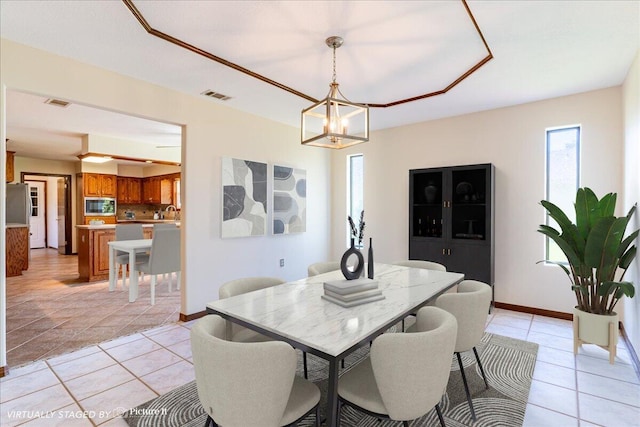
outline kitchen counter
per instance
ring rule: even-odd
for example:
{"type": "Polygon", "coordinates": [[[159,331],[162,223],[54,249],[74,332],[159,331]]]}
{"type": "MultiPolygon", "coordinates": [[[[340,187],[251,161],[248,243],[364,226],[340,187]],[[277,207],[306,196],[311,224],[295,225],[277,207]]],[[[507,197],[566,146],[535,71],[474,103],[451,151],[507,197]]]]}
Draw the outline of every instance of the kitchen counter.
{"type": "Polygon", "coordinates": [[[180,226],[180,220],[164,219],[117,219],[117,223],[149,223],[153,224],[154,223],[175,223],[180,226]]]}
{"type": "MultiPolygon", "coordinates": [[[[154,224],[159,223],[173,223],[180,227],[180,221],[166,220],[118,220],[118,224],[122,224],[141,223],[143,228],[152,228],[154,224]]],[[[101,225],[76,225],[76,228],[80,229],[93,230],[104,230],[115,229],[116,224],[105,224],[101,225]]]]}

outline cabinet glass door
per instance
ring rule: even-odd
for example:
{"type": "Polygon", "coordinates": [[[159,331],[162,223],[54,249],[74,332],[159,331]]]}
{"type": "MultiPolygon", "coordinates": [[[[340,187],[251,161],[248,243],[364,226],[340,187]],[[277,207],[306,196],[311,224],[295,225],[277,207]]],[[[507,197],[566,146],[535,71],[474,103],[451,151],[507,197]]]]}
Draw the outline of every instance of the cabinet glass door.
{"type": "Polygon", "coordinates": [[[436,171],[430,172],[415,173],[413,177],[413,214],[412,233],[413,237],[420,237],[443,238],[443,201],[444,177],[442,172],[436,171]]]}
{"type": "Polygon", "coordinates": [[[480,240],[486,240],[487,228],[487,207],[486,203],[487,189],[487,169],[456,170],[452,171],[451,231],[451,239],[480,240]]]}

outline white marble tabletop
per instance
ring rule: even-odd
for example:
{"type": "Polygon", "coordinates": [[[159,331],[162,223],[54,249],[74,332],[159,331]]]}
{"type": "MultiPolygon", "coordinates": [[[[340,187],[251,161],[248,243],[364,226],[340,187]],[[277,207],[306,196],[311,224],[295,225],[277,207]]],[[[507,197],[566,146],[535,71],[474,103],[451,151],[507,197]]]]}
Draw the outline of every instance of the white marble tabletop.
{"type": "Polygon", "coordinates": [[[321,298],[324,281],[344,279],[340,271],[332,272],[208,303],[208,308],[254,325],[332,356],[338,356],[402,314],[413,310],[463,280],[464,274],[412,268],[376,263],[374,280],[378,280],[378,285],[386,299],[349,308],[344,308],[321,298]]]}

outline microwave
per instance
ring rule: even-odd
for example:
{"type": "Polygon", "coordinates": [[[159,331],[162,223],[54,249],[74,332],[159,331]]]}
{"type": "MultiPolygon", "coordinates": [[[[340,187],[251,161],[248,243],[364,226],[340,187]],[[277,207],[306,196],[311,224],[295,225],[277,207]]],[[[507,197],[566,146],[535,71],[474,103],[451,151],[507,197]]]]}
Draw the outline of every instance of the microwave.
{"type": "Polygon", "coordinates": [[[116,198],[86,197],[84,200],[84,216],[115,216],[116,212],[116,198]]]}

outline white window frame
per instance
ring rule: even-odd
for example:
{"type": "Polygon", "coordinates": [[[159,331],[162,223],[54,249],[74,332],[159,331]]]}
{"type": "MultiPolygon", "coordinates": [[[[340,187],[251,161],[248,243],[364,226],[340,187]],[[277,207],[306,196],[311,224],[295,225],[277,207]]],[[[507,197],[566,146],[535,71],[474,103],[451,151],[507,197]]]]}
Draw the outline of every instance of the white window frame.
{"type": "MultiPolygon", "coordinates": [[[[347,155],[347,161],[346,186],[347,190],[346,195],[347,195],[346,204],[346,215],[350,216],[353,209],[352,186],[353,186],[352,165],[352,160],[357,157],[362,158],[362,179],[364,182],[364,155],[360,152],[355,154],[347,155]]],[[[350,247],[350,241],[351,231],[345,216],[346,243],[346,247],[350,247]]],[[[359,225],[359,211],[356,216],[352,217],[355,223],[356,227],[359,225]]],[[[362,188],[362,205],[364,210],[364,188],[362,188]]],[[[356,248],[358,245],[356,241],[356,248]]]]}
{"type": "MultiPolygon", "coordinates": [[[[575,197],[578,188],[581,186],[581,166],[582,134],[582,124],[574,124],[572,125],[568,125],[546,128],[545,131],[545,200],[549,200],[550,180],[549,172],[550,174],[550,144],[549,137],[553,132],[577,129],[576,160],[576,187],[573,193],[575,197]]],[[[550,260],[549,255],[550,241],[549,237],[545,236],[544,243],[544,260],[546,265],[555,265],[555,263],[567,264],[566,260],[550,260]]],[[[544,224],[550,225],[550,217],[545,209],[544,218],[544,224]]],[[[558,226],[554,223],[556,227],[558,226]]]]}

